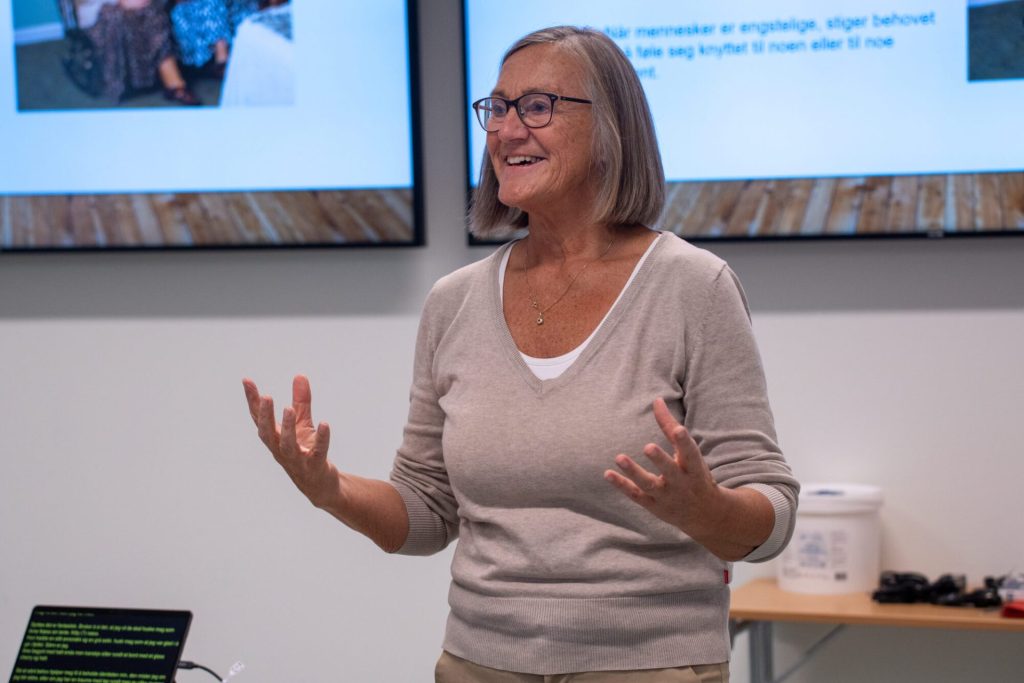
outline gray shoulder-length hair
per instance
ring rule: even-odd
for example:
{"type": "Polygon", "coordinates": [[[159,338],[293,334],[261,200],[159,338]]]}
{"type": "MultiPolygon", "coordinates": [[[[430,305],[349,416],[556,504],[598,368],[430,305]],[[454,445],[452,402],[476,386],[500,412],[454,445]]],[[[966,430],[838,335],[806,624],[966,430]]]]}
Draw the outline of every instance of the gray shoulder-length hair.
{"type": "MultiPolygon", "coordinates": [[[[578,60],[585,74],[586,97],[593,101],[592,172],[597,174],[598,188],[596,205],[589,207],[593,221],[615,226],[653,225],[661,214],[665,199],[665,177],[651,114],[642,86],[634,68],[620,48],[604,33],[593,29],[570,26],[559,26],[535,31],[518,40],[503,56],[501,66],[515,53],[531,45],[554,44],[578,60]]],[[[488,154],[485,149],[478,186],[474,193],[470,211],[470,223],[473,234],[482,238],[497,237],[528,225],[529,217],[524,211],[502,204],[498,198],[498,182],[488,154]]]]}

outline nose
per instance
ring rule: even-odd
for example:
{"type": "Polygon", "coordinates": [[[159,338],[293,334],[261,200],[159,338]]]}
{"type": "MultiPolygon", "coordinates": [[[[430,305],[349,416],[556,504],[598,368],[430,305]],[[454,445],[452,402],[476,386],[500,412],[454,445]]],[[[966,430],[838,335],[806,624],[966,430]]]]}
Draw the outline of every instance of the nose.
{"type": "Polygon", "coordinates": [[[511,108],[500,124],[496,134],[501,141],[523,139],[529,135],[529,128],[523,123],[516,108],[511,108]]]}

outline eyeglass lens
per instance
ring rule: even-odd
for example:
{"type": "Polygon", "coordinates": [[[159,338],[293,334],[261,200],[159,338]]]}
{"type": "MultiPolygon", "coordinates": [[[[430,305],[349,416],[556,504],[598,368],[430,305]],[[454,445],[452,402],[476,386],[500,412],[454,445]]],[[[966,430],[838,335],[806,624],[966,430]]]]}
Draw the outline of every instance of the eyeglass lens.
{"type": "MultiPolygon", "coordinates": [[[[513,102],[524,125],[535,128],[547,125],[552,118],[553,106],[550,96],[540,93],[530,93],[513,102]]],[[[499,98],[485,98],[479,102],[477,109],[478,117],[483,128],[488,131],[495,131],[504,121],[508,114],[509,104],[506,100],[499,98]]]]}

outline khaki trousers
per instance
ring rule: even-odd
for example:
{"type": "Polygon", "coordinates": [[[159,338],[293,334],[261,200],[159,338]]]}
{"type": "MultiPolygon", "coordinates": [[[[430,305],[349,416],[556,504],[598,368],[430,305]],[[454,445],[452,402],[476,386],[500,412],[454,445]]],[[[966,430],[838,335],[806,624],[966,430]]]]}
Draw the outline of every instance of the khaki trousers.
{"type": "Polygon", "coordinates": [[[633,671],[605,671],[547,675],[524,674],[491,669],[465,660],[444,651],[435,666],[435,683],[729,683],[728,663],[633,671]]]}

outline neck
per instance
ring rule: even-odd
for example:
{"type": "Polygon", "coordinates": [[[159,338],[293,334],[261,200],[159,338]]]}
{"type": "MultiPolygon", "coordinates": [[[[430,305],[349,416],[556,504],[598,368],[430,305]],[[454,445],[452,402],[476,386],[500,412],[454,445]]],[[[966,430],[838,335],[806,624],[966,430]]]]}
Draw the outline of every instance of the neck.
{"type": "Polygon", "coordinates": [[[529,214],[529,236],[531,254],[537,263],[555,259],[566,261],[570,260],[591,259],[597,257],[617,232],[614,226],[592,221],[586,215],[590,213],[587,209],[596,205],[596,189],[589,183],[568,194],[562,200],[541,202],[539,206],[520,207],[529,214]]]}

